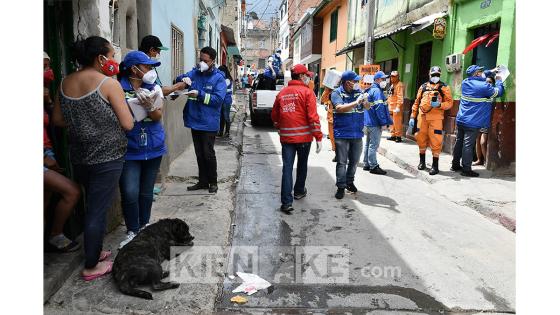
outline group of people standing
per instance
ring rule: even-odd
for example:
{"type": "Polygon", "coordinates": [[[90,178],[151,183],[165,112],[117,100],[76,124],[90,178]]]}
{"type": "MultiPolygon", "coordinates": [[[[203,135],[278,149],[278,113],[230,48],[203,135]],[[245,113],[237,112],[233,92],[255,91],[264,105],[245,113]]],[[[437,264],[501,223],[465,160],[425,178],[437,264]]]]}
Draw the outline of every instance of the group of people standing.
{"type": "MultiPolygon", "coordinates": [[[[68,130],[71,162],[76,175],[77,182],[84,187],[86,204],[84,236],[85,265],[81,274],[84,280],[88,281],[109,273],[113,267],[108,258],[112,252],[102,250],[106,224],[106,212],[113,202],[117,186],[120,186],[122,208],[127,234],[120,246],[125,246],[150,220],[154,186],[162,158],[167,152],[165,141],[165,131],[161,122],[163,115],[163,99],[175,91],[185,90],[188,98],[183,111],[184,125],[191,129],[199,173],[198,182],[187,190],[207,189],[211,193],[217,193],[217,166],[214,148],[215,137],[219,134],[229,135],[229,112],[232,102],[232,79],[225,65],[219,68],[215,65],[216,51],[210,47],[203,48],[200,53],[200,62],[193,70],[177,77],[172,86],[164,86],[159,79],[156,68],[161,65],[159,58],[160,52],[167,49],[156,36],[149,35],[142,40],[139,51],[129,51],[120,64],[114,59],[115,51],[110,42],[101,37],[93,36],[75,43],[74,56],[80,68],[63,79],[57,92],[52,111],[52,123],[68,130]],[[145,114],[137,116],[138,111],[132,110],[133,103],[141,107],[145,114]]],[[[49,242],[62,252],[79,249],[77,242],[66,239],[62,233],[62,227],[80,196],[78,185],[61,175],[53,179],[53,171],[48,162],[54,159],[45,128],[45,187],[61,194],[64,200],[55,208],[55,225],[49,242]]]]}
{"type": "MultiPolygon", "coordinates": [[[[341,76],[339,86],[334,89],[326,88],[320,99],[328,108],[329,137],[335,156],[333,160],[336,164],[336,199],[343,199],[346,190],[354,193],[358,191],[354,183],[355,173],[363,150],[363,169],[377,175],[388,174],[380,167],[376,156],[383,128],[392,126],[389,140],[402,143],[402,130],[404,90],[398,71],[392,71],[389,76],[380,70],[372,76],[373,83],[366,85],[359,85],[363,78],[352,71],[345,71],[341,76]]],[[[282,151],[283,169],[281,195],[281,210],[287,213],[294,211],[292,202],[307,196],[305,184],[307,172],[307,160],[313,138],[317,143],[317,154],[321,149],[322,135],[314,97],[305,83],[312,76],[304,65],[298,64],[291,69],[292,79],[284,89],[277,95],[272,112],[273,123],[279,130],[282,151]],[[292,186],[292,171],[296,152],[298,157],[296,184],[292,186]]],[[[457,118],[457,134],[451,170],[460,171],[462,176],[475,177],[479,175],[471,169],[473,149],[480,128],[489,128],[494,98],[501,96],[504,91],[501,79],[494,71],[484,71],[484,67],[473,65],[466,70],[468,77],[462,82],[462,94],[457,118]]],[[[426,153],[428,146],[432,153],[432,164],[429,175],[439,174],[439,156],[442,148],[444,112],[454,106],[450,87],[440,80],[442,68],[434,66],[429,69],[429,81],[420,86],[413,104],[408,127],[416,137],[419,150],[419,170],[426,170],[426,153]]]]}

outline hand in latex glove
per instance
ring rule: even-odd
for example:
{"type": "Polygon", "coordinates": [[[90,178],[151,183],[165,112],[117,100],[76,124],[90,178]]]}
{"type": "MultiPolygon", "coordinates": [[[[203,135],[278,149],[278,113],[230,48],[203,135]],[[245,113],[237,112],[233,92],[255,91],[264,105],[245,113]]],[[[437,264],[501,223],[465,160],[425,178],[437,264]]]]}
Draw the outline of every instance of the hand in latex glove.
{"type": "Polygon", "coordinates": [[[356,100],[358,105],[359,104],[364,100],[364,94],[360,94],[356,100]]]}
{"type": "Polygon", "coordinates": [[[400,110],[398,107],[394,109],[393,112],[395,113],[399,113],[400,111],[400,110]]]}
{"type": "Polygon", "coordinates": [[[182,79],[182,83],[183,81],[187,86],[191,86],[192,84],[192,80],[188,77],[186,77],[182,79]]]}
{"type": "Polygon", "coordinates": [[[322,150],[322,142],[320,141],[316,141],[316,152],[317,154],[321,152],[320,151],[322,150]]]}
{"type": "Polygon", "coordinates": [[[144,108],[148,109],[152,107],[153,103],[154,100],[149,96],[150,92],[148,90],[144,89],[141,89],[136,92],[136,95],[140,103],[144,108]]]}
{"type": "Polygon", "coordinates": [[[414,127],[414,120],[412,117],[409,121],[409,125],[410,127],[414,127]]]}
{"type": "Polygon", "coordinates": [[[187,95],[190,97],[196,98],[197,96],[198,98],[199,92],[198,90],[192,90],[190,91],[189,91],[187,95]]]}
{"type": "Polygon", "coordinates": [[[433,102],[432,100],[431,105],[431,107],[436,108],[440,106],[440,102],[438,101],[433,102]]]}

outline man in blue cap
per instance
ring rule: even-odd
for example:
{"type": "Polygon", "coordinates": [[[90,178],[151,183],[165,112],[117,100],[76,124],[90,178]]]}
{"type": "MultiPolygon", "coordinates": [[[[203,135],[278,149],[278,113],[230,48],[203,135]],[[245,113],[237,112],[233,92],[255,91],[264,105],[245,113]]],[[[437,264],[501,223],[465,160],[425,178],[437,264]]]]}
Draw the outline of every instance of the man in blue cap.
{"type": "Polygon", "coordinates": [[[478,173],[472,171],[471,165],[473,157],[473,150],[479,130],[482,128],[490,128],[491,119],[492,105],[494,98],[503,96],[504,90],[503,84],[500,76],[496,76],[496,81],[495,86],[485,81],[484,66],[472,65],[466,71],[468,77],[463,80],[461,87],[462,91],[458,113],[456,117],[457,131],[456,141],[453,151],[453,158],[451,170],[456,171],[461,171],[461,176],[474,177],[479,177],[478,173]],[[460,163],[462,161],[462,168],[460,163]]]}
{"type": "Polygon", "coordinates": [[[371,107],[369,110],[365,111],[365,120],[364,124],[366,128],[366,141],[364,149],[364,170],[368,171],[373,174],[382,175],[386,175],[387,172],[380,168],[376,158],[377,148],[379,147],[383,126],[388,126],[393,124],[383,90],[387,84],[386,78],[388,77],[383,71],[379,71],[374,74],[373,78],[374,82],[367,91],[368,96],[367,99],[371,107]]]}
{"type": "Polygon", "coordinates": [[[336,167],[336,186],[338,187],[335,197],[338,199],[343,199],[346,189],[354,193],[358,191],[354,183],[354,178],[357,166],[362,150],[362,142],[364,122],[364,107],[369,110],[370,106],[368,102],[364,102],[367,96],[360,91],[358,83],[361,77],[352,71],[345,71],[341,77],[340,86],[333,91],[331,95],[331,99],[333,106],[333,122],[337,164],[336,167]]]}

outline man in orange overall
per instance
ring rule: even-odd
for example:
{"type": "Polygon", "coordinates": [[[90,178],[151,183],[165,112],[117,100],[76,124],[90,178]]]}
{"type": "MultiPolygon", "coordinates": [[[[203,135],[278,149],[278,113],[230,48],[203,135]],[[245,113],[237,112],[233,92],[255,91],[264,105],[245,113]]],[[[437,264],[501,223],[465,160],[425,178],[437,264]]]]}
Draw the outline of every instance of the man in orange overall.
{"type": "Polygon", "coordinates": [[[398,71],[392,71],[390,75],[390,79],[391,85],[388,91],[388,104],[390,113],[394,124],[391,129],[391,136],[387,140],[398,142],[402,142],[402,133],[403,113],[404,91],[403,84],[400,80],[398,71]]]}
{"type": "Polygon", "coordinates": [[[419,147],[420,161],[417,169],[422,170],[426,169],[425,158],[425,153],[428,146],[431,148],[433,161],[429,174],[432,175],[439,173],[439,155],[441,151],[443,139],[443,129],[444,111],[450,109],[453,103],[452,96],[450,89],[445,83],[440,81],[441,69],[437,66],[432,66],[429,73],[431,79],[419,88],[416,99],[412,108],[411,117],[409,121],[409,126],[414,127],[414,118],[418,118],[418,126],[419,130],[416,134],[416,140],[419,147]]]}
{"type": "MultiPolygon", "coordinates": [[[[334,137],[333,114],[333,107],[332,103],[330,99],[330,96],[333,90],[327,87],[325,87],[320,100],[321,104],[323,104],[327,106],[327,112],[328,132],[332,150],[336,152],[336,147],[334,137]]],[[[336,156],[335,156],[332,161],[336,163],[336,156]]]]}

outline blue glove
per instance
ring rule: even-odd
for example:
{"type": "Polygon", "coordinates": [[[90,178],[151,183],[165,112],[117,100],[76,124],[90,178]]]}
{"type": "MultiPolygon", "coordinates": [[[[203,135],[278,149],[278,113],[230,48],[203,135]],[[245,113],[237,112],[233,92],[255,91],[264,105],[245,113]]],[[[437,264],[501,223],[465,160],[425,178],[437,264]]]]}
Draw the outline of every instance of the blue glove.
{"type": "Polygon", "coordinates": [[[414,127],[414,120],[412,117],[409,121],[409,125],[410,127],[414,127]]]}
{"type": "Polygon", "coordinates": [[[432,100],[431,104],[432,105],[430,106],[435,108],[440,106],[440,102],[438,101],[433,102],[432,100]]]}

